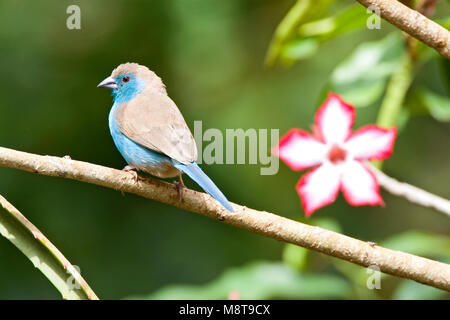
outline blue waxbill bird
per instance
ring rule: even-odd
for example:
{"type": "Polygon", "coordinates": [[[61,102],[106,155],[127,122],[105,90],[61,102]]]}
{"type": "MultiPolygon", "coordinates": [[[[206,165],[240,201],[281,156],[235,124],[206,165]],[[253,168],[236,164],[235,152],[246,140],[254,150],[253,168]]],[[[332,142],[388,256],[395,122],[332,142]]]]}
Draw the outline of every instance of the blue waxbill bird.
{"type": "Polygon", "coordinates": [[[135,170],[140,170],[162,178],[179,176],[179,182],[176,184],[181,201],[183,184],[181,174],[185,173],[229,211],[233,212],[231,205],[223,194],[207,175],[200,168],[196,163],[197,151],[195,141],[181,113],[176,105],[168,96],[163,82],[155,73],[144,66],[134,63],[126,63],[118,66],[109,77],[102,81],[97,87],[112,88],[113,105],[109,114],[109,126],[112,137],[117,148],[128,164],[123,170],[132,172],[137,180],[137,174],[135,170]]]}

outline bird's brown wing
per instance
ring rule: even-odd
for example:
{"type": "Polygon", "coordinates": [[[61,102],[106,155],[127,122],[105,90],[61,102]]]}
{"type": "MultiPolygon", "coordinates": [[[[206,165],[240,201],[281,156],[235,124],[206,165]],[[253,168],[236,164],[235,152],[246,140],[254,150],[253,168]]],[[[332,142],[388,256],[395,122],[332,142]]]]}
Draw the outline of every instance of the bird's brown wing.
{"type": "Polygon", "coordinates": [[[141,94],[131,101],[123,104],[117,110],[116,116],[121,132],[135,142],[145,147],[166,155],[182,163],[189,163],[197,159],[197,150],[195,141],[181,113],[176,105],[167,95],[160,93],[147,93],[141,94]]]}

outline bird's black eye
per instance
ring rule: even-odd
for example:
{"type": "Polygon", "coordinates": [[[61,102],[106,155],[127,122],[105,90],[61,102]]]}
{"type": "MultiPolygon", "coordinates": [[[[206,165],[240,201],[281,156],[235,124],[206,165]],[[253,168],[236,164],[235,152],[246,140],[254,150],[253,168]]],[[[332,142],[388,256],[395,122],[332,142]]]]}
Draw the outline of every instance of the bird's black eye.
{"type": "Polygon", "coordinates": [[[126,76],[122,78],[122,81],[125,83],[129,82],[130,78],[127,76],[126,76]]]}

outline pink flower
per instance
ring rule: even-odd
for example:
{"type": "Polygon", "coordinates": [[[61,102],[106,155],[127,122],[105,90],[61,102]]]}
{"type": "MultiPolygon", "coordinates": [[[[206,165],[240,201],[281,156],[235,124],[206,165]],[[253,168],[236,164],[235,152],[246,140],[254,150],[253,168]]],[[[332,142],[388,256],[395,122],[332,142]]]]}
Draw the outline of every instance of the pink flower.
{"type": "Polygon", "coordinates": [[[315,134],[313,135],[299,129],[292,129],[281,139],[279,145],[271,151],[293,169],[297,171],[312,167],[316,167],[303,175],[296,187],[297,192],[299,193],[306,216],[310,216],[316,210],[335,201],[340,189],[349,204],[354,206],[369,205],[381,205],[383,201],[379,193],[379,185],[374,175],[362,161],[367,160],[382,160],[387,158],[392,154],[394,142],[397,135],[396,128],[384,129],[374,125],[367,125],[352,133],[352,128],[355,116],[355,111],[354,107],[346,103],[337,95],[331,93],[315,115],[315,134]]]}

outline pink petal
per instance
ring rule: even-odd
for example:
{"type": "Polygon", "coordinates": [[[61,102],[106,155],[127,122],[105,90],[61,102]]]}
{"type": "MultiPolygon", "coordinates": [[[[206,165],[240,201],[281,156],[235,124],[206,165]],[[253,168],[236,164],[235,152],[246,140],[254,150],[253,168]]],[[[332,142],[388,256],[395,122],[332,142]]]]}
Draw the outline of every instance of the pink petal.
{"type": "Polygon", "coordinates": [[[379,193],[379,188],[378,183],[373,173],[360,162],[352,160],[347,162],[344,167],[341,180],[341,188],[344,196],[348,203],[354,206],[369,205],[379,205],[384,203],[379,193]]]}
{"type": "Polygon", "coordinates": [[[351,129],[354,123],[355,113],[354,107],[344,102],[338,95],[330,93],[327,99],[318,110],[315,117],[315,122],[324,141],[328,144],[341,144],[347,139],[351,132],[351,129]]]}
{"type": "Polygon", "coordinates": [[[345,143],[344,147],[355,159],[364,160],[370,160],[374,159],[381,160],[388,158],[392,153],[394,144],[397,134],[396,128],[386,129],[381,128],[375,125],[370,125],[363,127],[353,133],[345,143]]]}
{"type": "Polygon", "coordinates": [[[329,162],[325,162],[325,163],[303,175],[296,187],[297,191],[302,199],[302,203],[306,216],[310,216],[316,210],[335,201],[340,187],[340,178],[341,172],[340,167],[334,165],[329,162]]]}
{"type": "Polygon", "coordinates": [[[304,131],[297,129],[291,129],[285,136],[280,139],[280,144],[271,151],[279,157],[290,167],[294,170],[302,170],[321,163],[326,157],[328,151],[328,147],[316,138],[304,131]]]}

